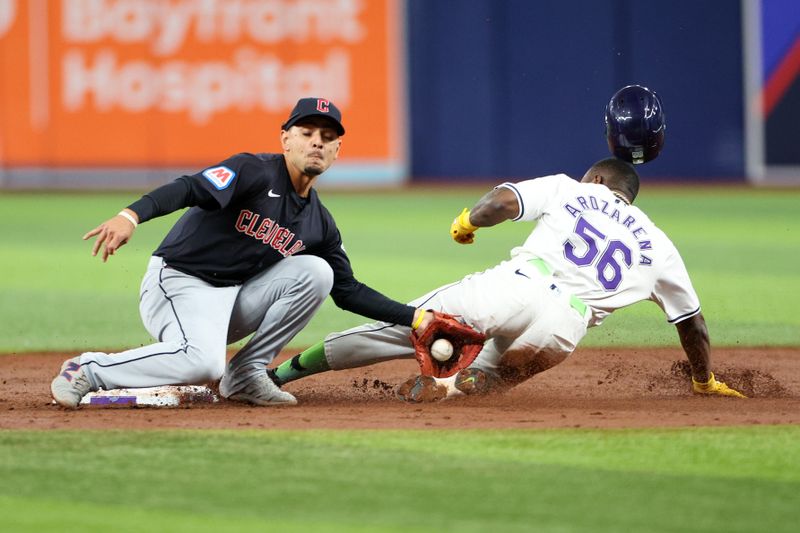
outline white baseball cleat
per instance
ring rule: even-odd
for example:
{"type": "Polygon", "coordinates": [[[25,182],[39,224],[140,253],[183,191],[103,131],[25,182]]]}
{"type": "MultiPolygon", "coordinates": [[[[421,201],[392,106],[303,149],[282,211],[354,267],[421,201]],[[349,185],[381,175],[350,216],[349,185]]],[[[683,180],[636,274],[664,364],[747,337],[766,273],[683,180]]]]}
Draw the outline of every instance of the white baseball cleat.
{"type": "Polygon", "coordinates": [[[398,387],[396,395],[399,399],[411,403],[433,402],[466,395],[484,395],[501,389],[493,385],[489,377],[483,370],[472,368],[460,370],[456,375],[445,378],[437,378],[421,375],[410,378],[398,387]]]}
{"type": "Polygon", "coordinates": [[[442,400],[448,397],[448,386],[441,380],[431,376],[419,375],[408,379],[396,389],[396,398],[409,403],[433,402],[442,400]]]}
{"type": "Polygon", "coordinates": [[[62,366],[59,375],[51,382],[51,393],[56,402],[64,407],[73,408],[77,408],[81,400],[92,388],[91,383],[81,367],[79,356],[65,361],[62,366]]]}
{"type": "Polygon", "coordinates": [[[453,385],[455,389],[467,395],[475,395],[486,394],[492,391],[492,385],[486,373],[482,370],[474,368],[467,368],[457,372],[453,385]]]}
{"type": "Polygon", "coordinates": [[[266,371],[257,375],[245,384],[243,388],[235,392],[226,391],[226,381],[224,378],[220,384],[220,394],[227,399],[262,406],[291,405],[297,404],[297,399],[291,394],[280,389],[276,383],[271,379],[266,371]]]}

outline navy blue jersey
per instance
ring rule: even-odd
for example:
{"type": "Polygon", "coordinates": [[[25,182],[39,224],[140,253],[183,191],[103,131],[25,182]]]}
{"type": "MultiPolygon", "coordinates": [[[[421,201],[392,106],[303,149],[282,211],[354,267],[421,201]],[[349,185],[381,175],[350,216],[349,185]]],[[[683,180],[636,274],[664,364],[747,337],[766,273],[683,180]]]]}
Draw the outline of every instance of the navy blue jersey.
{"type": "Polygon", "coordinates": [[[331,294],[338,306],[371,318],[410,325],[414,309],[389,299],[357,281],[354,276],[334,219],[322,204],[313,188],[307,198],[300,197],[293,188],[283,154],[255,154],[241,153],[191,176],[182,176],[173,182],[151,192],[130,206],[142,222],[184,207],[190,207],[168,233],[153,255],[163,257],[168,266],[202,279],[216,286],[238,285],[286,257],[299,254],[311,254],[322,258],[329,263],[334,273],[334,283],[331,294]]]}

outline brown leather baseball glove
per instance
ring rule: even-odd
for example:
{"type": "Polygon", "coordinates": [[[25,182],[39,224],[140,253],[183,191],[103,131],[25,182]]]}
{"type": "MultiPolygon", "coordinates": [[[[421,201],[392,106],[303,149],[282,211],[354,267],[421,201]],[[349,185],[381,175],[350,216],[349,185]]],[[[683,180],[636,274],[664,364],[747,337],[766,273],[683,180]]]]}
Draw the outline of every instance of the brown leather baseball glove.
{"type": "Polygon", "coordinates": [[[460,370],[466,368],[475,360],[482,348],[486,339],[485,335],[458,320],[455,316],[443,313],[428,311],[433,313],[434,319],[420,336],[413,329],[410,336],[415,352],[415,356],[420,366],[422,375],[444,378],[454,375],[460,370]],[[453,355],[446,361],[439,361],[432,357],[430,349],[434,341],[441,338],[448,340],[453,346],[453,355]]]}

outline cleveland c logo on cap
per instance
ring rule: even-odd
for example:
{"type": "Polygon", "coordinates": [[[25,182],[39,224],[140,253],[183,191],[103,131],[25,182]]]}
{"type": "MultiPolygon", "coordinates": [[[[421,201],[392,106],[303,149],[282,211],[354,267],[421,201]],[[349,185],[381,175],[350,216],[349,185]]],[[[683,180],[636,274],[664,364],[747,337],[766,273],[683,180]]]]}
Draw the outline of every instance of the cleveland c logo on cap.
{"type": "Polygon", "coordinates": [[[330,101],[325,99],[317,99],[316,109],[321,112],[325,113],[329,113],[329,109],[330,101]]]}

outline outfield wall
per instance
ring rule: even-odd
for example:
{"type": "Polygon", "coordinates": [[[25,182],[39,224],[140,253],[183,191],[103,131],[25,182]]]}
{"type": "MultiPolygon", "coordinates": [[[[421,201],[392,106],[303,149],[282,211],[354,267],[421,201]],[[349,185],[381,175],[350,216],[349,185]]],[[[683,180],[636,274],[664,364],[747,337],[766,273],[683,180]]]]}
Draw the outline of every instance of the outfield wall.
{"type": "Polygon", "coordinates": [[[656,89],[662,97],[667,116],[667,136],[664,154],[642,171],[648,175],[687,179],[742,179],[744,175],[743,81],[740,4],[730,0],[678,0],[668,1],[639,0],[503,1],[483,0],[466,2],[461,9],[451,10],[447,2],[409,1],[410,91],[413,113],[411,142],[413,175],[439,180],[454,174],[479,180],[487,176],[522,176],[562,171],[580,174],[595,160],[608,154],[603,137],[603,108],[615,89],[636,82],[656,89]]]}
{"type": "Polygon", "coordinates": [[[405,139],[403,0],[125,0],[0,0],[0,184],[9,187],[116,187],[145,186],[175,173],[194,172],[239,152],[278,151],[280,127],[299,97],[314,96],[332,100],[343,112],[347,132],[340,162],[326,176],[327,182],[398,184],[408,175],[405,139]]]}
{"type": "Polygon", "coordinates": [[[641,83],[657,90],[663,99],[669,129],[663,155],[640,170],[650,181],[744,181],[746,175],[757,182],[800,184],[800,151],[794,148],[800,120],[800,4],[797,0],[204,0],[0,0],[0,188],[78,188],[149,187],[180,173],[193,172],[238,151],[277,151],[277,129],[298,96],[329,95],[343,110],[347,131],[340,159],[320,185],[374,186],[403,184],[409,179],[431,182],[474,182],[564,172],[579,176],[592,161],[606,156],[601,111],[612,93],[624,84],[641,83]]]}

